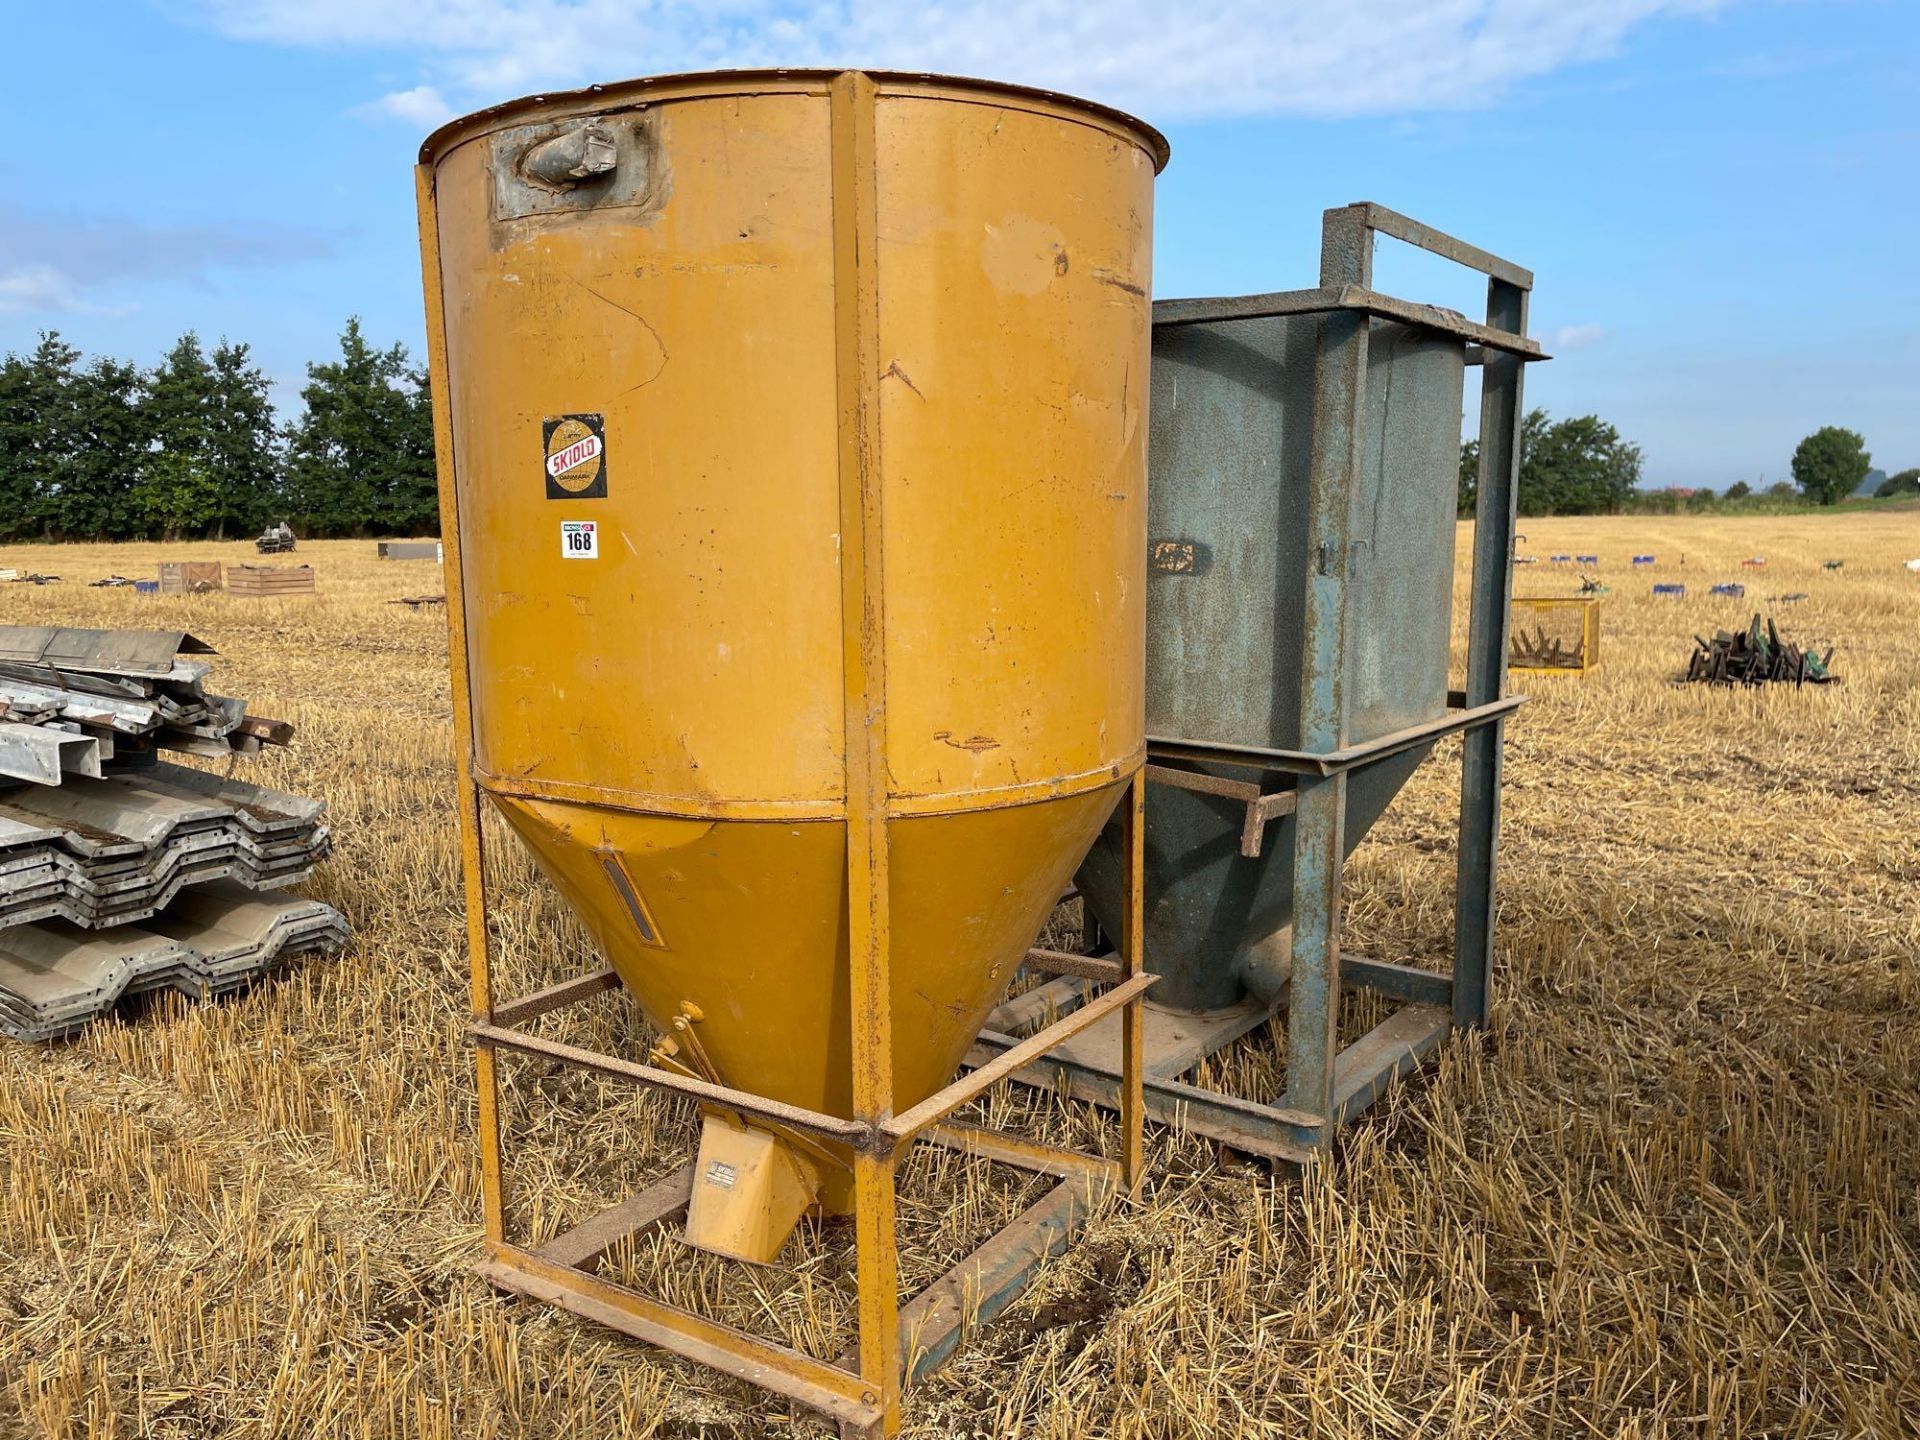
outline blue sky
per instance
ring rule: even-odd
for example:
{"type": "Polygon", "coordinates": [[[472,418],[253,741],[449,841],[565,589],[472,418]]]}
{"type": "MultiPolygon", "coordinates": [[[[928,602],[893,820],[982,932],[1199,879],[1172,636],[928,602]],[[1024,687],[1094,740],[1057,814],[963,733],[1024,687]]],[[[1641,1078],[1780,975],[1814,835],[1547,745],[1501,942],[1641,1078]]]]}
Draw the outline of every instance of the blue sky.
{"type": "MultiPolygon", "coordinates": [[[[48,327],[85,349],[153,361],[182,329],[249,341],[291,406],[308,360],[328,353],[347,314],[419,353],[422,332],[410,167],[420,137],[442,117],[544,87],[732,63],[856,63],[979,74],[1052,86],[1132,109],[1167,132],[1174,150],[1157,197],[1155,294],[1167,296],[1294,288],[1313,284],[1320,210],[1375,198],[1534,268],[1534,327],[1559,357],[1529,374],[1528,399],[1558,414],[1598,412],[1644,448],[1649,484],[1701,485],[1784,478],[1795,441],[1828,422],[1859,429],[1886,469],[1920,465],[1920,2],[1903,0],[1227,0],[1211,6],[941,0],[915,7],[850,0],[121,0],[83,6],[0,0],[9,63],[0,106],[12,142],[0,151],[0,350],[26,348],[48,327]]],[[[1379,287],[1474,312],[1484,296],[1465,272],[1383,245],[1379,287]]]]}

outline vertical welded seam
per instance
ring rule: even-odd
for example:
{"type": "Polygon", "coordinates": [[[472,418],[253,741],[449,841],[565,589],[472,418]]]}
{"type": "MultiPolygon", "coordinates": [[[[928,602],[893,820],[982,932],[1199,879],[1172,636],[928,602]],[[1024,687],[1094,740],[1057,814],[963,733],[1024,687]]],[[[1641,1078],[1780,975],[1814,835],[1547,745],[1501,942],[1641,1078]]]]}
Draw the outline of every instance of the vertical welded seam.
{"type": "MultiPolygon", "coordinates": [[[[877,1127],[893,1113],[884,628],[884,578],[878,384],[876,90],[868,76],[846,71],[830,85],[835,337],[840,500],[849,963],[853,1116],[877,1127]]],[[[898,1428],[900,1386],[893,1152],[861,1149],[854,1158],[860,1369],[889,1434],[898,1428]]]]}
{"type": "MultiPolygon", "coordinates": [[[[438,233],[436,174],[429,164],[415,166],[439,511],[444,552],[459,824],[469,960],[471,1013],[475,1020],[491,1023],[493,1008],[491,956],[486,916],[485,861],[480,792],[473,778],[474,729],[451,407],[451,391],[445,329],[445,303],[438,233]]],[[[484,1233],[490,1243],[502,1243],[505,1237],[505,1186],[495,1053],[489,1046],[476,1046],[477,1127],[481,1156],[484,1233]]]]}

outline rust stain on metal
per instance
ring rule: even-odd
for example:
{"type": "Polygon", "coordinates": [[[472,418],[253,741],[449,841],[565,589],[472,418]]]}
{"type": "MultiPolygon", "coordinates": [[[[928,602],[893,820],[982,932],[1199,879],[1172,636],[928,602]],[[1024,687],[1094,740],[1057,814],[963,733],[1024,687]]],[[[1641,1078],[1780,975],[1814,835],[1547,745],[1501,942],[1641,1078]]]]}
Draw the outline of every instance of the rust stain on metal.
{"type": "Polygon", "coordinates": [[[1147,293],[1145,287],[1114,271],[1102,268],[1095,268],[1093,274],[1096,280],[1103,284],[1109,285],[1136,296],[1145,297],[1147,293]]]}
{"type": "Polygon", "coordinates": [[[1149,567],[1153,572],[1167,574],[1202,574],[1210,567],[1211,551],[1204,543],[1177,539],[1164,539],[1150,542],[1149,567]]]}
{"type": "Polygon", "coordinates": [[[999,748],[1000,742],[989,736],[975,735],[963,740],[953,739],[951,731],[938,731],[933,738],[956,749],[963,749],[977,754],[987,750],[999,748]]]}
{"type": "Polygon", "coordinates": [[[882,381],[890,378],[894,378],[899,380],[918,397],[924,400],[925,396],[905,370],[900,365],[897,359],[890,363],[887,369],[880,377],[882,381]]]}

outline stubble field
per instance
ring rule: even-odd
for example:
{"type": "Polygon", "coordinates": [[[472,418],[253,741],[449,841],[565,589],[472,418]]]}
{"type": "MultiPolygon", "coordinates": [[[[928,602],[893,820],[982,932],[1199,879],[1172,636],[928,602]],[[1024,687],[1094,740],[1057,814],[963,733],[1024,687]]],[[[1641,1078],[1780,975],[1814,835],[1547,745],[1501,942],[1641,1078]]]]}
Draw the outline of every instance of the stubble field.
{"type": "MultiPolygon", "coordinates": [[[[1898,1436],[1920,1431],[1920,579],[1898,563],[1920,553],[1920,510],[1870,516],[1523,521],[1528,554],[1598,550],[1608,582],[1601,668],[1585,679],[1532,679],[1509,740],[1494,1026],[1391,1096],[1303,1183],[1222,1167],[1203,1144],[1150,1128],[1152,1175],[1143,1204],[1111,1206],[1013,1311],[908,1399],[911,1436],[1898,1436]],[[1793,639],[1834,646],[1840,687],[1741,694],[1672,685],[1696,634],[1740,624],[1770,609],[1793,639]],[[1705,598],[1717,579],[1745,580],[1746,601],[1705,598]],[[1688,584],[1684,602],[1649,597],[1654,579],[1688,584]]],[[[156,599],[83,587],[108,572],[151,576],[158,559],[253,559],[250,545],[4,547],[0,564],[61,573],[61,586],[0,585],[0,622],[187,628],[218,647],[214,685],[300,727],[294,747],[242,772],[329,801],[338,850],[308,889],[349,916],[354,945],[223,1005],[159,1003],[48,1050],[0,1043],[0,1437],[458,1437],[762,1435],[796,1428],[755,1394],[565,1316],[495,1295],[469,1273],[480,1235],[444,617],[387,602],[442,588],[433,563],[376,561],[372,541],[303,544],[321,587],[314,600],[156,599]]],[[[516,1222],[547,1235],[679,1163],[696,1131],[687,1109],[535,1062],[507,1061],[509,1119],[522,1136],[516,1222]]],[[[1347,936],[1354,950],[1439,968],[1449,952],[1457,744],[1431,759],[1349,866],[1347,936]]],[[[850,1237],[837,1226],[811,1230],[773,1271],[692,1259],[669,1238],[617,1257],[627,1277],[830,1358],[850,1339],[850,1237]]],[[[1005,1173],[925,1153],[909,1169],[901,1229],[909,1287],[934,1277],[1022,1203],[1005,1173]]],[[[595,963],[580,933],[508,842],[495,928],[510,994],[595,963]]],[[[1113,1127],[1099,1112],[1003,1090],[990,1101],[993,1121],[1111,1152],[1113,1127]]],[[[553,1026],[559,1037],[638,1051],[645,1032],[616,994],[553,1026]]],[[[1252,1038],[1211,1077],[1255,1096],[1273,1081],[1271,1042],[1252,1038]]],[[[1518,572],[1520,594],[1571,594],[1575,575],[1544,563],[1518,572]]]]}

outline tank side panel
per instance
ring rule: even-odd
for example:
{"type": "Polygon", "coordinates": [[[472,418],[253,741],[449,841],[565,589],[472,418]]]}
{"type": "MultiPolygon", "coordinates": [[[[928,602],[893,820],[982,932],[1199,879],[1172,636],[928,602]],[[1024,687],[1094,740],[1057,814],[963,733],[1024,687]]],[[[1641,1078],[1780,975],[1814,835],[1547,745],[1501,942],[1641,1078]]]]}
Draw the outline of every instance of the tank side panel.
{"type": "MultiPolygon", "coordinates": [[[[1294,818],[1284,815],[1266,829],[1262,856],[1248,859],[1238,851],[1245,811],[1234,802],[1169,787],[1151,786],[1148,792],[1146,846],[1147,897],[1145,934],[1146,970],[1161,977],[1152,994],[1154,1003],[1180,1009],[1209,1010],[1233,1004],[1245,996],[1244,969],[1293,919],[1292,869],[1294,818]]],[[[1433,748],[1426,744],[1351,772],[1343,838],[1349,857],[1433,748]]],[[[1107,934],[1117,934],[1124,914],[1122,827],[1111,820],[1075,876],[1075,883],[1107,934]]],[[[1254,772],[1210,768],[1246,780],[1254,772]]]]}
{"type": "Polygon", "coordinates": [[[1152,163],[1138,147],[1093,127],[983,104],[883,95],[878,108],[879,297],[888,728],[892,793],[962,795],[1086,774],[1128,763],[1141,749],[1145,469],[1152,163]]]}
{"type": "Polygon", "coordinates": [[[1297,657],[1302,623],[1301,573],[1313,397],[1312,369],[1317,326],[1312,320],[1270,319],[1160,328],[1153,337],[1146,706],[1148,734],[1268,746],[1290,746],[1298,732],[1297,657]]]}
{"type": "MultiPolygon", "coordinates": [[[[1164,327],[1154,337],[1147,674],[1148,733],[1279,748],[1299,747],[1297,658],[1303,647],[1304,539],[1318,321],[1311,316],[1164,327]]],[[[1439,716],[1445,709],[1463,359],[1458,343],[1377,321],[1370,335],[1363,470],[1355,492],[1349,577],[1348,670],[1349,737],[1355,744],[1439,716]]]]}
{"type": "Polygon", "coordinates": [[[506,137],[481,137],[450,152],[436,172],[478,759],[491,774],[608,788],[667,798],[837,801],[843,791],[827,104],[824,98],[789,94],[687,100],[616,121],[625,146],[645,142],[654,168],[639,203],[499,220],[492,169],[514,163],[506,137]],[[549,497],[545,427],[557,417],[586,415],[604,421],[604,495],[549,497]],[[561,523],[588,521],[598,529],[592,558],[565,558],[561,523]]]}
{"type": "Polygon", "coordinates": [[[1463,347],[1456,341],[1378,320],[1370,331],[1363,470],[1355,497],[1348,636],[1350,737],[1360,742],[1440,717],[1446,706],[1464,373],[1463,347]]]}
{"type": "Polygon", "coordinates": [[[847,983],[844,934],[845,832],[841,823],[719,822],[608,811],[604,807],[500,798],[500,809],[613,965],[656,1028],[666,1033],[684,1001],[704,1012],[696,1036],[726,1083],[807,1108],[848,1113],[847,983]]]}
{"type": "Polygon", "coordinates": [[[1111,785],[1032,804],[973,809],[950,815],[895,820],[891,828],[892,864],[894,1081],[897,1110],[913,1106],[952,1079],[965,1051],[1004,992],[1114,806],[1123,784],[1111,785]]]}

